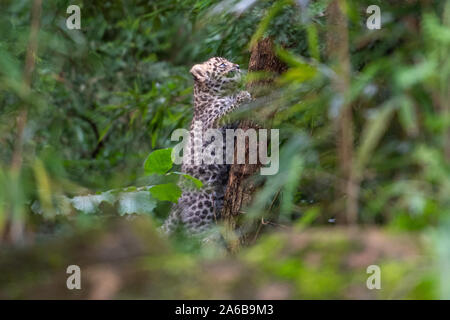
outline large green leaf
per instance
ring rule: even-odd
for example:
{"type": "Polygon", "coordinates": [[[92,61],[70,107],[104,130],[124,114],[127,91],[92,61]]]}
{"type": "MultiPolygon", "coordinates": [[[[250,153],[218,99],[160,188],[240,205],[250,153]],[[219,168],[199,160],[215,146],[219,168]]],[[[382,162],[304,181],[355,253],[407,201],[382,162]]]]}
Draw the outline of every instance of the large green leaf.
{"type": "Polygon", "coordinates": [[[152,198],[147,191],[140,191],[136,192],[125,192],[120,194],[119,199],[118,211],[120,215],[131,214],[149,214],[153,212],[153,210],[156,206],[156,200],[152,198]]]}
{"type": "MultiPolygon", "coordinates": [[[[57,214],[63,214],[69,211],[68,205],[72,205],[77,210],[89,214],[101,212],[100,205],[103,201],[117,207],[118,212],[120,215],[131,214],[148,214],[152,213],[157,204],[156,199],[149,195],[146,188],[143,190],[136,190],[132,188],[128,188],[127,190],[110,190],[99,194],[79,196],[70,199],[64,196],[56,197],[55,201],[57,205],[57,214]]],[[[32,210],[37,213],[42,214],[43,210],[38,202],[35,202],[32,207],[32,210]]]]}
{"type": "Polygon", "coordinates": [[[146,159],[144,164],[145,174],[164,174],[172,168],[173,164],[171,157],[172,149],[168,148],[166,149],[162,149],[153,151],[146,159]]]}
{"type": "Polygon", "coordinates": [[[162,201],[170,201],[176,203],[178,202],[179,196],[180,198],[182,192],[181,190],[176,184],[172,183],[167,183],[169,184],[164,184],[153,186],[150,190],[150,192],[154,198],[155,198],[162,201]]]}
{"type": "Polygon", "coordinates": [[[92,213],[96,213],[101,202],[105,201],[113,205],[115,199],[112,193],[108,192],[104,192],[104,193],[92,195],[81,196],[77,196],[71,199],[70,201],[73,207],[78,210],[88,214],[92,213]]]}

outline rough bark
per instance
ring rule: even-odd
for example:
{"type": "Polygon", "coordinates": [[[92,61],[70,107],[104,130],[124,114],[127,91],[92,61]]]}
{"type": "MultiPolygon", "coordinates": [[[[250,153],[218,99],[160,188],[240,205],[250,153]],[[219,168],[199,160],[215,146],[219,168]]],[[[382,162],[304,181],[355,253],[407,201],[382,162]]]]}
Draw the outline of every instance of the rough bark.
{"type": "MultiPolygon", "coordinates": [[[[236,230],[238,218],[242,212],[242,209],[251,203],[252,196],[256,188],[255,183],[250,179],[258,170],[261,164],[248,164],[248,141],[246,141],[246,164],[232,164],[229,177],[222,215],[224,218],[226,229],[226,237],[228,241],[230,252],[236,252],[245,238],[237,236],[233,231],[236,230]]],[[[265,91],[270,88],[276,75],[280,74],[287,69],[286,65],[278,59],[275,54],[273,41],[269,38],[264,38],[256,43],[251,50],[251,54],[248,72],[266,72],[272,76],[267,77],[262,80],[253,81],[247,84],[247,90],[251,93],[253,98],[257,98],[263,95],[265,91]]],[[[251,128],[256,129],[260,128],[257,124],[249,120],[242,120],[238,127],[245,131],[251,128]]]]}

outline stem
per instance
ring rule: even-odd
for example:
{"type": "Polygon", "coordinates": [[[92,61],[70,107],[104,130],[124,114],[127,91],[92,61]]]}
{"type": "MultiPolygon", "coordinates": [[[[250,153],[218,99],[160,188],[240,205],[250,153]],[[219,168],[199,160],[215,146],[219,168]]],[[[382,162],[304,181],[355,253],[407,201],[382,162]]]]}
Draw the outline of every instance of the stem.
{"type": "MultiPolygon", "coordinates": [[[[25,92],[29,92],[31,86],[32,76],[35,65],[35,58],[37,53],[38,39],[38,35],[40,23],[42,0],[34,0],[31,15],[31,21],[30,34],[27,48],[25,65],[23,74],[22,91],[25,92]]],[[[21,109],[17,118],[17,134],[15,147],[11,162],[11,177],[15,186],[17,186],[15,192],[19,192],[20,175],[23,159],[23,144],[25,127],[26,127],[28,113],[26,104],[24,104],[21,109]]],[[[14,243],[18,243],[23,242],[25,227],[21,212],[22,208],[17,203],[12,210],[10,230],[10,240],[14,243]]]]}
{"type": "Polygon", "coordinates": [[[356,178],[353,168],[353,128],[352,109],[350,104],[346,102],[346,95],[350,89],[350,76],[351,70],[349,53],[347,19],[341,8],[340,0],[334,0],[330,4],[327,10],[329,29],[330,30],[327,36],[328,54],[331,59],[335,61],[337,77],[334,81],[334,87],[339,96],[343,101],[336,123],[337,131],[337,146],[338,164],[343,181],[336,186],[336,190],[343,190],[345,198],[345,216],[338,220],[354,225],[357,221],[359,189],[359,183],[356,178]]]}
{"type": "MultiPolygon", "coordinates": [[[[26,91],[30,90],[32,77],[35,65],[35,59],[37,52],[38,40],[38,36],[40,21],[42,2],[42,0],[34,0],[31,15],[31,24],[30,35],[27,48],[25,66],[23,74],[22,90],[26,91]]],[[[23,138],[26,125],[28,112],[26,106],[23,106],[17,118],[17,130],[16,147],[13,153],[11,166],[14,171],[20,171],[22,163],[23,138]]]]}

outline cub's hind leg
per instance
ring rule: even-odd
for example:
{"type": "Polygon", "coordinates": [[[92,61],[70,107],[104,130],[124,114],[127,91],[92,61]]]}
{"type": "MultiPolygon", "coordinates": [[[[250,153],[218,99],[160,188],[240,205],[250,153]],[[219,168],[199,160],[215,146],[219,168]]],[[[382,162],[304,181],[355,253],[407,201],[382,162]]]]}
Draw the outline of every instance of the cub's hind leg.
{"type": "Polygon", "coordinates": [[[161,227],[161,231],[165,234],[170,235],[177,229],[181,222],[180,215],[181,210],[178,204],[174,204],[171,210],[169,215],[166,219],[164,223],[161,227]]]}
{"type": "Polygon", "coordinates": [[[182,223],[189,233],[194,234],[199,234],[209,229],[209,227],[215,222],[214,199],[213,192],[205,190],[198,190],[196,191],[186,192],[187,204],[183,209],[180,215],[181,221],[182,223]]]}

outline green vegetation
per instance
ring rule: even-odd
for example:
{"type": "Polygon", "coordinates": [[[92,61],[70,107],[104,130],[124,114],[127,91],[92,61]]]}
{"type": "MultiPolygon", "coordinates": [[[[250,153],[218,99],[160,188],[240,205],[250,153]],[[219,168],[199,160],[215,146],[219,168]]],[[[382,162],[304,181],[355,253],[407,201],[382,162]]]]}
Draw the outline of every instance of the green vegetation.
{"type": "MultiPolygon", "coordinates": [[[[133,0],[51,1],[2,0],[0,12],[0,298],[337,298],[437,299],[450,297],[450,135],[449,81],[450,77],[450,1],[339,1],[347,22],[344,29],[329,26],[335,12],[326,11],[334,0],[294,1],[133,0]],[[171,134],[177,128],[188,128],[192,115],[192,83],[189,67],[213,56],[222,56],[248,69],[251,47],[266,36],[274,40],[276,54],[287,66],[287,71],[275,78],[270,91],[235,116],[258,118],[280,131],[280,169],[276,175],[255,177],[260,186],[242,217],[255,225],[251,240],[235,255],[227,254],[220,245],[202,244],[181,234],[168,241],[156,231],[182,192],[176,182],[182,178],[199,188],[202,182],[183,174],[170,158],[171,134]],[[86,288],[79,292],[65,289],[65,268],[72,263],[81,267],[86,288]],[[366,289],[366,268],[373,263],[382,269],[382,290],[366,289]],[[381,7],[382,25],[380,30],[368,30],[366,8],[373,3],[381,7]],[[66,29],[67,8],[71,3],[81,6],[81,30],[66,29]],[[348,50],[329,52],[329,37],[342,39],[343,29],[349,38],[337,46],[348,45],[348,50]],[[353,134],[346,141],[339,140],[343,122],[353,134]],[[350,107],[350,118],[340,119],[344,109],[350,107]],[[102,290],[102,280],[115,284],[102,290]]],[[[272,77],[268,72],[249,74],[248,79],[272,77]]]]}

